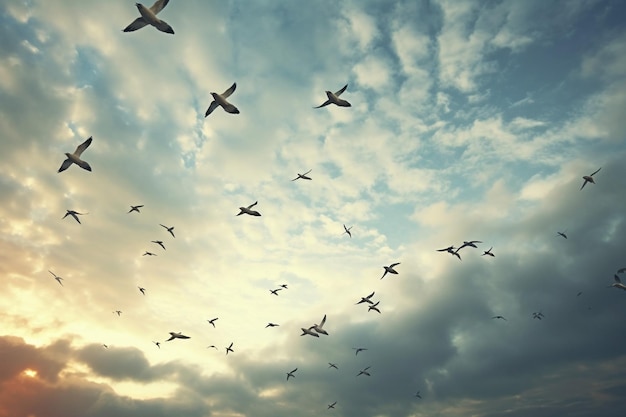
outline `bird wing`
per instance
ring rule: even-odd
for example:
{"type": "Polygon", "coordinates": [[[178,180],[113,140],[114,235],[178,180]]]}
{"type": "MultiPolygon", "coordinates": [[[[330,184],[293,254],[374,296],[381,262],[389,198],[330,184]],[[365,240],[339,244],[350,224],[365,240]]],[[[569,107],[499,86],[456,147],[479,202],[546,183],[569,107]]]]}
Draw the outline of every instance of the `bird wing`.
{"type": "Polygon", "coordinates": [[[88,148],[92,141],[92,137],[89,137],[88,139],[77,147],[74,153],[75,156],[80,157],[81,154],[88,148]]]}
{"type": "Polygon", "coordinates": [[[336,92],[334,93],[337,97],[341,95],[347,88],[348,84],[346,84],[346,85],[336,92]]]}
{"type": "Polygon", "coordinates": [[[236,89],[236,81],[232,86],[222,93],[222,98],[228,98],[236,89]]]}
{"type": "Polygon", "coordinates": [[[69,159],[65,159],[62,164],[58,170],[59,173],[69,168],[70,165],[72,165],[72,161],[69,159]]]}
{"type": "Polygon", "coordinates": [[[589,175],[592,176],[594,175],[601,170],[601,168],[600,168],[591,174],[589,175]]]}
{"type": "Polygon", "coordinates": [[[155,27],[160,31],[166,33],[175,34],[174,30],[173,29],[168,23],[163,20],[160,20],[158,24],[155,27]]]}
{"type": "Polygon", "coordinates": [[[135,31],[142,28],[147,25],[148,25],[148,23],[144,18],[140,16],[140,17],[136,18],[133,22],[123,29],[123,32],[130,32],[135,31]]]}
{"type": "Polygon", "coordinates": [[[157,14],[168,4],[169,0],[157,0],[150,8],[150,9],[155,15],[157,14]]]}
{"type": "Polygon", "coordinates": [[[309,174],[312,170],[311,168],[310,170],[306,172],[303,174],[302,173],[303,176],[309,174]]]}
{"type": "Polygon", "coordinates": [[[621,283],[621,281],[618,275],[614,275],[614,279],[616,283],[621,283]]]}
{"type": "Polygon", "coordinates": [[[587,183],[588,181],[586,178],[583,184],[580,189],[581,191],[587,183]]]}
{"type": "Polygon", "coordinates": [[[322,104],[318,106],[314,107],[315,109],[324,107],[332,103],[330,102],[332,101],[328,100],[326,101],[322,104]]]}
{"type": "Polygon", "coordinates": [[[364,298],[369,299],[376,293],[374,292],[372,292],[371,294],[364,298]]]}
{"type": "Polygon", "coordinates": [[[390,265],[390,268],[394,268],[393,267],[398,265],[401,263],[397,262],[399,263],[394,263],[390,265]]]}
{"type": "Polygon", "coordinates": [[[211,102],[209,107],[208,108],[205,113],[205,117],[206,117],[212,113],[219,105],[215,100],[211,102]]]}
{"type": "Polygon", "coordinates": [[[320,328],[322,328],[325,323],[326,319],[326,314],[325,314],[320,324],[319,325],[320,328]]]}
{"type": "Polygon", "coordinates": [[[248,206],[247,208],[250,209],[259,203],[258,202],[257,200],[256,202],[248,206]]]}

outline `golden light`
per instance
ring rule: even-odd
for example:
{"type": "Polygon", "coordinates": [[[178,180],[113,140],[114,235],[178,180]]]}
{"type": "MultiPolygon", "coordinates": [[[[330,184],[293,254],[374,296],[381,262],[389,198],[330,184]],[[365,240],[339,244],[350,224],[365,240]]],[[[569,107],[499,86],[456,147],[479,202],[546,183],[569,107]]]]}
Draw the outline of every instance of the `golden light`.
{"type": "Polygon", "coordinates": [[[29,368],[22,372],[24,376],[31,378],[33,378],[37,376],[37,371],[29,368]]]}

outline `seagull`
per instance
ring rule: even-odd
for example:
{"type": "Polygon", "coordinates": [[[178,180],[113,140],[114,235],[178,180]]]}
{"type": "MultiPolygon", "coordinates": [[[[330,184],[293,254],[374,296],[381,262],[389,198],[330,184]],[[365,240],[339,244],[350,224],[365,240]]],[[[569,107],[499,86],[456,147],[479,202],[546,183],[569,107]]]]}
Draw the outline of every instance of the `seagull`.
{"type": "Polygon", "coordinates": [[[324,103],[319,106],[313,108],[319,108],[324,107],[332,103],[338,106],[343,107],[351,107],[351,105],[348,101],[338,98],[347,88],[348,84],[347,83],[344,87],[334,93],[330,91],[325,91],[328,98],[324,103]]]}
{"type": "Polygon", "coordinates": [[[102,345],[104,349],[109,349],[108,345],[106,344],[104,344],[102,345]]]}
{"type": "Polygon", "coordinates": [[[173,226],[171,227],[166,226],[162,224],[159,225],[163,227],[175,238],[174,232],[173,231],[174,227],[173,226]]]}
{"type": "Polygon", "coordinates": [[[338,369],[337,365],[333,363],[329,363],[329,368],[334,368],[338,370],[338,369]]]}
{"type": "Polygon", "coordinates": [[[355,350],[356,350],[355,355],[355,356],[358,355],[359,352],[364,351],[369,349],[365,348],[351,348],[355,350]]]}
{"type": "Polygon", "coordinates": [[[80,213],[73,210],[66,210],[66,214],[64,215],[62,219],[64,219],[69,215],[73,217],[79,224],[81,224],[80,219],[79,221],[78,215],[84,215],[89,213],[80,213]]]}
{"type": "Polygon", "coordinates": [[[594,175],[602,169],[600,168],[588,176],[583,176],[584,182],[581,187],[580,189],[581,191],[588,182],[595,184],[595,182],[593,178],[593,174],[594,175]]]}
{"type": "Polygon", "coordinates": [[[214,100],[210,104],[208,108],[205,113],[205,117],[212,113],[218,106],[222,106],[222,107],[227,113],[236,114],[240,113],[238,109],[233,105],[226,100],[236,89],[236,82],[225,91],[221,95],[213,92],[211,94],[214,100]]]}
{"type": "Polygon", "coordinates": [[[303,174],[297,173],[298,176],[292,180],[290,181],[294,181],[299,179],[312,180],[312,178],[308,177],[307,174],[308,174],[313,170],[311,169],[303,174]]]}
{"type": "Polygon", "coordinates": [[[116,311],[113,311],[113,313],[118,315],[119,316],[121,315],[122,311],[118,310],[114,310],[116,311]]]}
{"type": "Polygon", "coordinates": [[[282,284],[279,286],[285,289],[289,289],[288,288],[287,284],[282,284]]]}
{"type": "Polygon", "coordinates": [[[542,312],[541,311],[539,312],[533,312],[533,318],[536,319],[542,320],[542,319],[544,316],[542,312]]]}
{"type": "Polygon", "coordinates": [[[460,260],[461,260],[461,256],[457,253],[460,248],[455,251],[454,248],[455,250],[454,246],[449,246],[449,247],[441,249],[436,250],[436,251],[443,252],[447,252],[455,256],[460,260]]]}
{"type": "Polygon", "coordinates": [[[279,289],[269,290],[271,294],[278,296],[278,291],[282,290],[282,288],[277,288],[279,289]]]}
{"type": "Polygon", "coordinates": [[[362,303],[366,303],[373,304],[373,302],[371,300],[372,296],[376,293],[374,292],[371,293],[371,294],[365,297],[361,297],[361,300],[354,305],[357,305],[362,303]]]}
{"type": "Polygon", "coordinates": [[[481,256],[488,255],[492,257],[495,257],[495,255],[491,252],[492,248],[492,246],[489,250],[485,251],[484,252],[481,256]]]}
{"type": "Polygon", "coordinates": [[[314,328],[314,326],[313,326],[309,328],[301,328],[302,332],[301,336],[309,335],[320,338],[319,337],[319,334],[310,330],[314,328]]]}
{"type": "Polygon", "coordinates": [[[368,312],[372,310],[374,310],[378,312],[379,314],[381,313],[379,309],[377,307],[380,301],[376,302],[376,303],[369,306],[368,307],[368,312]]]}
{"type": "Polygon", "coordinates": [[[290,377],[296,378],[295,377],[294,372],[297,371],[298,368],[296,368],[290,372],[287,373],[287,381],[288,381],[290,377]]]}
{"type": "Polygon", "coordinates": [[[73,154],[65,153],[67,159],[63,161],[63,162],[58,171],[59,173],[69,168],[73,163],[88,171],[92,171],[92,169],[88,163],[80,158],[81,154],[88,148],[92,141],[92,137],[89,137],[88,139],[77,147],[73,154]]]}
{"type": "Polygon", "coordinates": [[[416,391],[418,392],[415,394],[415,397],[422,399],[421,394],[420,396],[420,391],[416,391]]]}
{"type": "Polygon", "coordinates": [[[502,316],[500,315],[496,315],[498,316],[493,316],[492,319],[501,319],[507,321],[506,318],[505,318],[502,316]]]}
{"type": "Polygon", "coordinates": [[[207,346],[207,348],[213,348],[217,350],[219,349],[214,345],[209,345],[211,346],[207,346]]]}
{"type": "Polygon", "coordinates": [[[152,241],[150,242],[160,245],[165,251],[166,249],[162,241],[158,240],[154,240],[156,241],[152,241]]]}
{"type": "Polygon", "coordinates": [[[621,268],[617,270],[617,272],[618,274],[626,272],[626,268],[621,268]]]}
{"type": "Polygon", "coordinates": [[[357,375],[357,377],[361,375],[362,374],[364,374],[368,376],[372,376],[366,371],[371,367],[369,366],[360,371],[357,375]]]}
{"type": "Polygon", "coordinates": [[[252,210],[250,209],[253,207],[256,205],[257,205],[258,201],[252,204],[247,207],[240,207],[240,213],[239,213],[235,216],[238,216],[242,214],[246,214],[254,216],[261,216],[261,215],[258,211],[252,210]]]}
{"type": "Polygon", "coordinates": [[[614,275],[614,280],[615,282],[611,285],[609,286],[611,287],[620,288],[618,289],[626,290],[626,285],[623,284],[617,274],[614,275]]]}
{"type": "Polygon", "coordinates": [[[164,21],[155,16],[168,4],[169,0],[157,0],[149,9],[140,3],[136,3],[136,7],[137,7],[141,16],[136,19],[123,30],[125,32],[131,32],[142,28],[147,25],[151,25],[160,31],[167,33],[174,34],[174,31],[170,25],[164,21]]]}
{"type": "Polygon", "coordinates": [[[276,327],[280,325],[273,323],[269,322],[271,323],[268,323],[265,327],[265,328],[272,327],[276,327]]]}
{"type": "Polygon", "coordinates": [[[349,228],[346,227],[344,223],[343,226],[343,227],[345,231],[341,234],[348,234],[351,239],[352,236],[350,231],[353,226],[352,226],[349,228]]]}
{"type": "Polygon", "coordinates": [[[383,267],[385,270],[383,276],[382,275],[381,280],[384,278],[387,273],[396,274],[398,274],[398,272],[393,269],[395,265],[396,266],[400,264],[398,261],[398,263],[394,263],[389,266],[383,266],[383,267]]]}
{"type": "Polygon", "coordinates": [[[330,408],[334,409],[336,404],[337,404],[337,401],[336,401],[333,403],[328,405],[328,409],[332,409],[330,408]]]}
{"type": "Polygon", "coordinates": [[[320,324],[315,324],[310,328],[312,329],[316,332],[320,334],[328,335],[328,334],[323,328],[324,325],[326,320],[326,316],[325,314],[320,324]]]}
{"type": "Polygon", "coordinates": [[[227,356],[229,351],[234,353],[234,350],[232,348],[234,342],[230,342],[232,343],[228,346],[230,347],[226,347],[226,354],[227,356]]]}
{"type": "Polygon", "coordinates": [[[49,272],[53,275],[56,281],[62,286],[63,286],[62,282],[63,278],[59,276],[58,276],[54,273],[51,271],[47,271],[49,272]]]}
{"type": "Polygon", "coordinates": [[[190,339],[190,337],[185,335],[182,335],[181,332],[176,333],[174,332],[169,332],[170,336],[170,338],[166,340],[166,342],[175,339],[190,339]]]}
{"type": "Polygon", "coordinates": [[[483,243],[480,241],[464,241],[462,245],[456,250],[457,252],[461,249],[467,246],[477,248],[476,243],[483,243]]]}
{"type": "Polygon", "coordinates": [[[567,239],[567,234],[566,236],[565,232],[561,232],[557,231],[557,235],[559,235],[566,239],[567,239]]]}
{"type": "Polygon", "coordinates": [[[214,322],[219,318],[214,318],[210,320],[206,320],[215,328],[216,327],[214,322]]]}
{"type": "Polygon", "coordinates": [[[154,343],[160,350],[160,345],[161,343],[157,341],[152,341],[152,343],[154,343]]]}
{"type": "Polygon", "coordinates": [[[144,295],[145,295],[145,288],[138,286],[139,291],[144,295]]]}
{"type": "Polygon", "coordinates": [[[144,207],[144,205],[140,205],[134,206],[131,205],[130,207],[131,207],[128,213],[130,213],[134,211],[140,213],[140,208],[144,207]]]}
{"type": "Polygon", "coordinates": [[[157,255],[151,252],[147,251],[141,256],[157,256],[157,255]]]}

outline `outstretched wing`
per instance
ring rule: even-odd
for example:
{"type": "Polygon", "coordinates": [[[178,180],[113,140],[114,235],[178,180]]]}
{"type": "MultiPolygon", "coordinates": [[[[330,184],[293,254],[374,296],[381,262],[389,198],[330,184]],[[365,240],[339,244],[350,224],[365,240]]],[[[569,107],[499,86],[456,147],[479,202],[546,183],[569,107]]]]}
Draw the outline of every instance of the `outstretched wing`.
{"type": "Polygon", "coordinates": [[[235,91],[236,87],[236,81],[232,86],[225,91],[224,92],[221,96],[224,98],[227,98],[235,91]]]}
{"type": "Polygon", "coordinates": [[[125,28],[124,27],[123,32],[130,32],[135,31],[142,28],[147,25],[148,25],[148,23],[144,18],[140,16],[125,28]]]}
{"type": "Polygon", "coordinates": [[[150,9],[155,15],[157,14],[168,4],[169,0],[157,0],[150,8],[150,9]]]}
{"type": "Polygon", "coordinates": [[[600,168],[591,174],[589,175],[592,176],[594,175],[601,170],[601,168],[600,168]]]}
{"type": "Polygon", "coordinates": [[[72,161],[70,159],[66,159],[62,164],[58,170],[59,173],[67,169],[72,165],[72,161]]]}
{"type": "Polygon", "coordinates": [[[81,154],[88,148],[92,141],[92,137],[89,137],[88,139],[77,147],[74,153],[75,156],[80,157],[81,154]]]}
{"type": "Polygon", "coordinates": [[[212,113],[219,105],[215,100],[211,102],[209,107],[208,108],[205,113],[205,117],[206,117],[212,113]]]}
{"type": "Polygon", "coordinates": [[[256,202],[248,206],[247,208],[250,209],[259,203],[258,202],[257,200],[256,202]]]}
{"type": "Polygon", "coordinates": [[[399,261],[398,263],[394,263],[390,265],[390,268],[392,268],[400,264],[399,261]]]}
{"type": "Polygon", "coordinates": [[[614,279],[616,283],[621,283],[621,281],[618,275],[614,275],[614,279]]]}
{"type": "Polygon", "coordinates": [[[308,174],[313,170],[311,168],[310,170],[306,172],[303,174],[302,175],[304,176],[308,174]]]}
{"type": "Polygon", "coordinates": [[[324,107],[332,103],[330,102],[332,101],[328,100],[326,101],[322,104],[318,106],[314,107],[315,109],[324,107]]]}
{"type": "Polygon", "coordinates": [[[325,314],[319,326],[320,328],[324,326],[326,320],[326,316],[325,314]]]}
{"type": "Polygon", "coordinates": [[[336,92],[334,93],[337,97],[341,95],[347,88],[348,84],[345,85],[345,86],[336,92]]]}

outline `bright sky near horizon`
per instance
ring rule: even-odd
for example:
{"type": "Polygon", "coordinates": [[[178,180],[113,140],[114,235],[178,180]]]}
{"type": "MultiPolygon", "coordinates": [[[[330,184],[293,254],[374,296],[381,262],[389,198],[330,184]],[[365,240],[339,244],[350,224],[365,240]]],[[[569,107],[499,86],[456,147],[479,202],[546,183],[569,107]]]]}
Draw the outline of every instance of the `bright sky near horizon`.
{"type": "Polygon", "coordinates": [[[4,282],[0,296],[0,417],[208,417],[407,416],[618,417],[626,407],[626,339],[621,321],[626,314],[626,292],[611,286],[619,269],[626,267],[626,23],[626,3],[605,0],[555,1],[356,0],[262,1],[171,0],[157,16],[173,27],[174,35],[147,26],[131,33],[121,31],[140,15],[133,1],[83,1],[3,0],[0,6],[0,270],[4,282]],[[228,99],[241,113],[231,115],[219,107],[205,118],[213,93],[222,93],[236,81],[238,87],[228,99]],[[75,165],[58,174],[65,156],[90,137],[94,140],[80,157],[91,165],[91,173],[75,165]],[[347,83],[344,98],[352,107],[318,106],[347,83]],[[459,250],[462,260],[438,250],[474,239],[482,243],[459,250]],[[301,336],[302,329],[321,323],[329,335],[301,336]],[[357,301],[373,292],[380,314],[357,301]],[[253,202],[262,216],[236,215],[253,202]],[[166,341],[174,331],[191,337],[166,341]],[[398,274],[381,275],[392,262],[398,274]],[[65,210],[82,212],[77,223],[65,210]],[[583,177],[599,170],[584,188],[583,177]],[[310,170],[311,180],[293,178],[310,170]]]}

